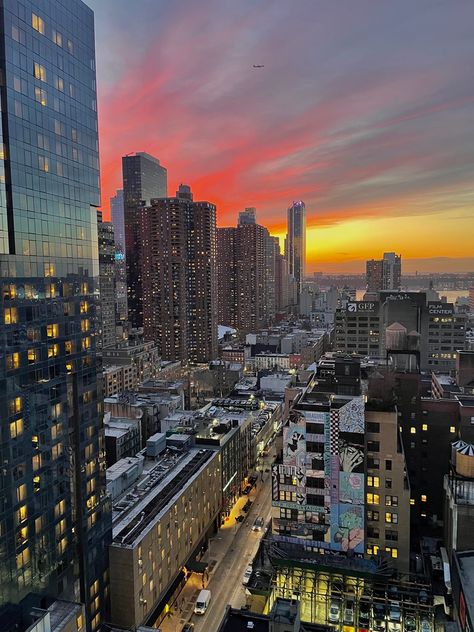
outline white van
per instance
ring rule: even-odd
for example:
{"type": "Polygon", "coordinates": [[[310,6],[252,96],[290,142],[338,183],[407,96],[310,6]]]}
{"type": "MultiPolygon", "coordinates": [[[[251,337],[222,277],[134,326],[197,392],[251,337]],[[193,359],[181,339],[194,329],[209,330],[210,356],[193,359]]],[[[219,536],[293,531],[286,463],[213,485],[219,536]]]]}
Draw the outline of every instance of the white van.
{"type": "Polygon", "coordinates": [[[208,590],[201,590],[197,598],[196,603],[194,609],[194,613],[199,615],[205,614],[211,599],[211,592],[208,590]]]}

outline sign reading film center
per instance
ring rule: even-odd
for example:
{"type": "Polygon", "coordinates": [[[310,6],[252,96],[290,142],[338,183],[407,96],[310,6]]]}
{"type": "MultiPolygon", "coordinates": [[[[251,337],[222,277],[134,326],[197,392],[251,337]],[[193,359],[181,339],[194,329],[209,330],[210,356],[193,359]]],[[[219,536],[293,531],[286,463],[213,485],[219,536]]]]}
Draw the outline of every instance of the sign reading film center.
{"type": "Polygon", "coordinates": [[[273,506],[281,509],[278,522],[281,539],[322,549],[363,554],[365,550],[364,531],[364,490],[365,486],[364,463],[364,435],[365,423],[363,398],[357,397],[343,405],[326,412],[299,410],[295,409],[291,411],[288,425],[284,427],[284,442],[283,465],[273,465],[272,480],[272,490],[273,506]],[[324,432],[319,441],[311,440],[318,436],[308,433],[307,424],[323,426],[324,432]]]}

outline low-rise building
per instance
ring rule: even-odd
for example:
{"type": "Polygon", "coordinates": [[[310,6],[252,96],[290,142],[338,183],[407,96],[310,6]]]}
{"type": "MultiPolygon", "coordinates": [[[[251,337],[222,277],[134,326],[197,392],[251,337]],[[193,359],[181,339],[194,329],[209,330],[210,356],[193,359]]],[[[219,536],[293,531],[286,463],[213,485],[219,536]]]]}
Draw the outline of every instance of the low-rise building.
{"type": "Polygon", "coordinates": [[[142,431],[140,419],[132,419],[112,417],[109,411],[104,414],[105,437],[106,457],[107,468],[109,467],[124,457],[134,456],[142,449],[142,431]]]}
{"type": "Polygon", "coordinates": [[[186,565],[192,563],[200,553],[207,537],[215,528],[221,505],[221,455],[218,451],[194,447],[187,450],[168,450],[156,460],[146,459],[142,477],[135,484],[136,491],[132,494],[126,492],[113,503],[113,541],[109,548],[111,616],[111,623],[128,629],[160,620],[160,614],[185,575],[186,565]]]}

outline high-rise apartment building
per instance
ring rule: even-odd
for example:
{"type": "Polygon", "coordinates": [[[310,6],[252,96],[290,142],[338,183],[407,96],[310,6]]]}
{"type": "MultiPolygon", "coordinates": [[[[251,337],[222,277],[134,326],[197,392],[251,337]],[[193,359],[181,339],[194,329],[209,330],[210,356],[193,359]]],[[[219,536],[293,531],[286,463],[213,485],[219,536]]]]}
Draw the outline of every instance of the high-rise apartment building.
{"type": "Polygon", "coordinates": [[[114,225],[110,222],[104,222],[102,219],[102,213],[99,211],[97,215],[98,227],[99,278],[99,288],[100,296],[97,307],[98,311],[98,333],[97,344],[102,348],[113,346],[116,342],[115,325],[115,252],[114,225]]]}
{"type": "Polygon", "coordinates": [[[95,310],[98,275],[97,210],[99,203],[99,180],[94,29],[93,12],[80,0],[23,1],[6,0],[0,4],[2,145],[0,224],[0,257],[1,283],[0,306],[0,396],[2,484],[0,490],[0,605],[19,602],[31,592],[85,602],[88,630],[96,630],[106,617],[110,528],[110,511],[105,490],[105,463],[101,397],[99,392],[96,361],[95,310]]]}
{"type": "Polygon", "coordinates": [[[303,280],[304,280],[306,267],[306,210],[304,202],[300,200],[295,202],[288,208],[287,215],[287,234],[285,244],[285,254],[288,265],[288,271],[290,275],[294,277],[297,285],[297,291],[298,295],[301,293],[303,280]]]}
{"type": "Polygon", "coordinates": [[[256,224],[256,207],[246,207],[244,211],[239,212],[238,221],[238,225],[252,224],[256,224]]]}
{"type": "Polygon", "coordinates": [[[124,209],[125,239],[125,251],[127,278],[128,314],[131,325],[136,328],[143,327],[143,294],[142,279],[140,275],[141,267],[139,262],[143,251],[139,235],[139,207],[150,205],[152,199],[167,197],[167,170],[161,165],[159,160],[143,152],[122,157],[124,209]]]}
{"type": "Polygon", "coordinates": [[[157,341],[161,353],[164,359],[198,362],[206,362],[216,357],[217,351],[216,274],[216,206],[207,202],[194,202],[189,187],[181,185],[175,198],[152,199],[152,205],[139,209],[139,236],[143,246],[143,254],[140,263],[140,275],[143,281],[143,321],[145,338],[157,341]]]}
{"type": "Polygon", "coordinates": [[[368,260],[366,263],[366,280],[368,292],[378,292],[384,290],[399,290],[401,286],[401,256],[392,252],[388,253],[384,253],[382,260],[368,260]]]}
{"type": "Polygon", "coordinates": [[[125,252],[125,231],[124,208],[124,193],[122,189],[116,191],[115,196],[111,197],[110,200],[111,220],[114,228],[115,242],[117,249],[119,249],[123,252],[125,252]]]}
{"type": "Polygon", "coordinates": [[[217,230],[218,250],[217,278],[219,312],[220,318],[226,318],[227,322],[221,323],[236,327],[244,331],[254,331],[269,324],[274,319],[276,306],[276,294],[275,296],[277,254],[275,240],[269,233],[268,229],[258,224],[240,224],[235,228],[225,228],[217,230]]]}
{"type": "Polygon", "coordinates": [[[217,293],[218,299],[217,304],[218,324],[233,327],[237,326],[237,296],[236,273],[236,251],[235,247],[236,233],[236,228],[231,227],[217,228],[217,262],[216,266],[217,276],[217,293]]]}

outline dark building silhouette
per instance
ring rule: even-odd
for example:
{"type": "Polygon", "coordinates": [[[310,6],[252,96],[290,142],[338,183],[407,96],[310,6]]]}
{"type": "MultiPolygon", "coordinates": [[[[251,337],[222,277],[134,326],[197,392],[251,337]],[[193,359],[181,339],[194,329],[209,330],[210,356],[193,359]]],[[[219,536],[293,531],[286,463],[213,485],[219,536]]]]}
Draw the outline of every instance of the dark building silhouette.
{"type": "Polygon", "coordinates": [[[128,314],[131,325],[136,328],[143,327],[143,289],[142,284],[140,258],[142,254],[142,246],[139,236],[139,211],[140,207],[149,205],[153,198],[167,197],[167,170],[160,164],[159,160],[141,151],[132,155],[122,157],[124,207],[125,241],[125,257],[126,261],[128,314]]]}

